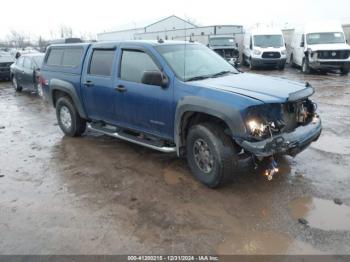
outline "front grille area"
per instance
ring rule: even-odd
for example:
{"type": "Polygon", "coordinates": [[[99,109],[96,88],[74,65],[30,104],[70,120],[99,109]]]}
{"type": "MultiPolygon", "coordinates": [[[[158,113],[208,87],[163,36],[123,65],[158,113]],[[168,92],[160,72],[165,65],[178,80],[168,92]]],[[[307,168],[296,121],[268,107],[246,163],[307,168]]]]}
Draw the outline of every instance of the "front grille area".
{"type": "Polygon", "coordinates": [[[325,51],[317,51],[318,58],[321,59],[345,59],[349,58],[350,54],[350,51],[348,50],[335,50],[337,51],[332,50],[329,50],[325,51]]]}
{"type": "Polygon", "coordinates": [[[235,58],[239,57],[238,56],[238,51],[234,49],[216,49],[215,52],[219,54],[221,56],[226,59],[235,58]]]}
{"type": "Polygon", "coordinates": [[[0,63],[0,68],[10,68],[10,67],[12,63],[0,63]]]}
{"type": "Polygon", "coordinates": [[[276,58],[280,58],[281,56],[282,55],[278,52],[263,52],[262,57],[263,58],[273,58],[271,59],[276,58]]]}

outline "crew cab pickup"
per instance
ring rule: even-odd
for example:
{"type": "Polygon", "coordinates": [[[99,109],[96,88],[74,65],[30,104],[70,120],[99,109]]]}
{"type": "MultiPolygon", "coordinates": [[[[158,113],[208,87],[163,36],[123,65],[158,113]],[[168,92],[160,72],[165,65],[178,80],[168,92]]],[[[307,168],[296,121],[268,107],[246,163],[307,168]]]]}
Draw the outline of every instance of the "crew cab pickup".
{"type": "MultiPolygon", "coordinates": [[[[308,83],[300,83],[248,73],[241,73],[224,59],[204,45],[194,43],[171,41],[129,41],[127,42],[110,42],[52,45],[47,50],[41,70],[41,83],[44,95],[54,105],[60,129],[68,136],[80,136],[85,132],[86,126],[98,132],[167,153],[175,153],[179,156],[186,156],[191,170],[195,177],[209,187],[217,187],[237,171],[239,160],[248,156],[260,160],[282,154],[295,155],[319,137],[321,132],[321,121],[316,112],[316,106],[309,98],[315,91],[308,83]]],[[[268,172],[276,171],[276,165],[272,167],[268,172]]]]}

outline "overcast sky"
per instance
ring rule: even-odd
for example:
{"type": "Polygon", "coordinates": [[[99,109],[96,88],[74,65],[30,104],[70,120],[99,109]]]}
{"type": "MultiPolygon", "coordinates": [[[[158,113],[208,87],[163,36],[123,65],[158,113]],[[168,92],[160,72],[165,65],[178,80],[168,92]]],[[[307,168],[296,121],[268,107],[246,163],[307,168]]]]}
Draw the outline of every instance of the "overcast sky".
{"type": "Polygon", "coordinates": [[[40,35],[46,38],[50,37],[52,32],[57,32],[61,25],[71,26],[75,35],[87,32],[95,34],[99,32],[112,30],[121,27],[125,29],[125,25],[133,27],[141,26],[173,14],[191,19],[201,25],[226,24],[234,24],[251,25],[257,23],[273,23],[283,25],[287,22],[292,25],[299,24],[312,20],[337,20],[341,22],[350,23],[350,0],[259,0],[218,0],[212,1],[198,0],[123,0],[119,1],[105,0],[17,0],[15,1],[1,1],[0,6],[0,39],[4,39],[10,30],[21,31],[34,38],[40,35]]]}

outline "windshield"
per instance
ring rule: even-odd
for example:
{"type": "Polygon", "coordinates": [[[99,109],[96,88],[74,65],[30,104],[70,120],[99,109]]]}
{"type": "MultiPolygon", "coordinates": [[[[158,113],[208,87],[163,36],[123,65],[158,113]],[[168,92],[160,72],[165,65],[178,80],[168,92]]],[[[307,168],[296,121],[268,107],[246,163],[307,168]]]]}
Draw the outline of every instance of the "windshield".
{"type": "Polygon", "coordinates": [[[177,77],[184,81],[194,80],[201,77],[204,78],[212,77],[218,74],[222,76],[223,72],[228,73],[239,73],[236,69],[220,56],[210,49],[202,45],[196,44],[190,44],[186,45],[167,45],[159,46],[155,47],[162,56],[173,70],[177,77]]]}
{"type": "Polygon", "coordinates": [[[324,44],[341,43],[345,43],[345,38],[343,33],[341,32],[330,32],[326,33],[313,33],[307,34],[307,44],[311,45],[316,44],[324,44]]]}
{"type": "Polygon", "coordinates": [[[254,46],[259,47],[282,47],[284,44],[282,35],[255,35],[254,38],[254,46]]]}
{"type": "Polygon", "coordinates": [[[209,41],[210,45],[213,46],[234,46],[235,44],[235,40],[232,38],[211,38],[209,41]]]}
{"type": "Polygon", "coordinates": [[[42,68],[41,67],[43,61],[44,55],[40,55],[42,56],[34,56],[33,59],[38,68],[42,68]]]}

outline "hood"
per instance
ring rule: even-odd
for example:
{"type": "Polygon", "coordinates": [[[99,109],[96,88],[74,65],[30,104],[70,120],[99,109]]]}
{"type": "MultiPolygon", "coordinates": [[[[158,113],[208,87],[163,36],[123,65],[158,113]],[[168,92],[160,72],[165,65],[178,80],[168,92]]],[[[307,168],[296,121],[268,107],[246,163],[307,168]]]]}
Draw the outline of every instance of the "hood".
{"type": "Polygon", "coordinates": [[[221,49],[230,49],[237,50],[237,47],[235,46],[226,46],[228,45],[224,46],[220,46],[216,45],[217,46],[210,46],[210,48],[214,50],[221,49]]]}
{"type": "Polygon", "coordinates": [[[0,63],[10,63],[14,62],[14,59],[12,57],[8,55],[4,55],[0,54],[0,63]]]}
{"type": "Polygon", "coordinates": [[[240,94],[266,103],[281,103],[291,100],[292,94],[295,98],[297,94],[302,94],[304,91],[305,96],[311,95],[314,92],[309,91],[310,87],[306,87],[305,83],[300,83],[284,79],[271,77],[249,73],[241,73],[237,74],[233,74],[217,78],[211,78],[194,82],[192,83],[197,86],[214,89],[240,94]]]}
{"type": "Polygon", "coordinates": [[[313,51],[331,50],[350,50],[350,46],[347,44],[343,43],[339,43],[337,44],[322,44],[308,45],[308,49],[309,48],[313,51]]]}

